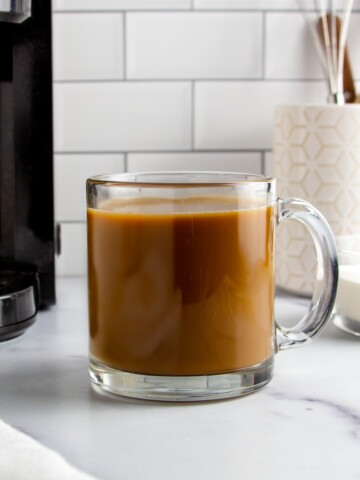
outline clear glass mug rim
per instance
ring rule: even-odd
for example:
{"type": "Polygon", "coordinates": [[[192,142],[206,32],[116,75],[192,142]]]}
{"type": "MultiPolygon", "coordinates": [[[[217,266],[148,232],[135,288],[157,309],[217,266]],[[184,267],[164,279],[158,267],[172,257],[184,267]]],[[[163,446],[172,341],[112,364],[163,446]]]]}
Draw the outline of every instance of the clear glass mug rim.
{"type": "Polygon", "coordinates": [[[87,184],[101,184],[105,186],[115,186],[138,187],[140,186],[148,188],[154,187],[159,188],[170,188],[168,187],[179,188],[210,187],[230,187],[254,184],[270,184],[275,182],[275,178],[267,175],[260,174],[224,171],[163,171],[153,172],[149,171],[147,172],[121,173],[104,174],[92,176],[87,179],[87,184]]]}

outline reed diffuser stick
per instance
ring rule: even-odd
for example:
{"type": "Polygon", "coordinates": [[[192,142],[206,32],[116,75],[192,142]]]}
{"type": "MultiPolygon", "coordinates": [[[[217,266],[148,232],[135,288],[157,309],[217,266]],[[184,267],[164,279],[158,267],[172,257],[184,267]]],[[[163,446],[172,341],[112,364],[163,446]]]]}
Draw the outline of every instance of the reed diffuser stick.
{"type": "Polygon", "coordinates": [[[337,26],[337,9],[334,0],[313,0],[313,2],[305,0],[297,0],[299,8],[303,14],[307,27],[309,31],[323,71],[328,84],[329,92],[328,100],[330,103],[345,104],[344,87],[344,60],[348,30],[353,2],[353,0],[343,0],[340,18],[340,32],[338,35],[337,26]],[[316,27],[320,24],[321,28],[316,27]]]}

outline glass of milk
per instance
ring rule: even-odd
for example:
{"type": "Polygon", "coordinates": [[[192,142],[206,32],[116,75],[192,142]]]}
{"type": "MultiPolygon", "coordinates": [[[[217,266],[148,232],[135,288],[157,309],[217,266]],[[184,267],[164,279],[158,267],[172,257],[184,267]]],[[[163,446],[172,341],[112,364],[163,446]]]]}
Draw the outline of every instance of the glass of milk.
{"type": "Polygon", "coordinates": [[[340,236],[336,238],[339,260],[339,280],[333,320],[335,325],[341,329],[349,333],[360,336],[360,235],[348,235],[346,236],[340,236]]]}

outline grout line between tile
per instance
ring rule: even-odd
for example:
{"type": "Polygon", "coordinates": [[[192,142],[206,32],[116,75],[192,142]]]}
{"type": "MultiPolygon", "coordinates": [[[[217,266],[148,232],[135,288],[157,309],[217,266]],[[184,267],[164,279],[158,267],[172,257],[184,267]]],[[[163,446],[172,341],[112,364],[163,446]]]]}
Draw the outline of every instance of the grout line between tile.
{"type": "MultiPolygon", "coordinates": [[[[131,13],[178,13],[189,12],[191,7],[184,8],[170,9],[163,8],[165,9],[131,9],[127,8],[111,9],[94,9],[72,10],[53,10],[52,13],[56,15],[59,14],[108,14],[131,13]]],[[[224,10],[219,10],[220,12],[224,10]]]]}
{"type": "Polygon", "coordinates": [[[265,79],[266,71],[266,14],[267,13],[263,12],[262,21],[262,69],[262,77],[263,81],[265,79]]]}
{"type": "Polygon", "coordinates": [[[83,225],[86,224],[86,220],[82,219],[83,220],[65,220],[57,219],[56,222],[57,223],[69,225],[79,224],[83,225]]]}
{"type": "Polygon", "coordinates": [[[192,81],[191,84],[191,150],[195,151],[195,81],[192,81]]]}
{"type": "MultiPolygon", "coordinates": [[[[242,9],[238,8],[197,8],[191,3],[189,7],[170,9],[163,8],[143,9],[131,9],[127,8],[117,9],[101,9],[65,10],[55,9],[51,12],[54,14],[73,14],[92,13],[96,14],[107,13],[122,13],[124,12],[137,13],[189,13],[187,12],[196,13],[260,13],[264,12],[279,13],[298,13],[298,8],[291,9],[281,8],[277,9],[255,8],[251,9],[251,8],[242,9]]],[[[360,8],[353,8],[351,12],[356,13],[360,11],[360,8]]]]}
{"type": "MultiPolygon", "coordinates": [[[[215,149],[201,149],[191,150],[193,149],[163,150],[160,149],[156,150],[118,150],[100,151],[96,150],[86,151],[63,151],[59,150],[54,152],[55,155],[110,155],[119,154],[126,155],[127,159],[129,154],[180,154],[203,153],[220,153],[224,154],[231,153],[235,153],[239,154],[241,153],[246,154],[250,153],[259,154],[266,150],[262,149],[219,149],[213,148],[215,149]]],[[[271,152],[271,149],[267,150],[271,152]]]]}
{"type": "MultiPolygon", "coordinates": [[[[118,79],[82,79],[78,80],[74,79],[66,80],[54,80],[53,84],[57,85],[64,84],[72,84],[91,83],[95,84],[110,83],[166,83],[182,83],[195,81],[197,82],[212,83],[221,82],[228,83],[263,82],[264,78],[260,77],[254,78],[249,77],[245,78],[222,78],[217,78],[150,78],[138,79],[134,78],[118,79]]],[[[274,78],[268,77],[266,80],[268,84],[272,82],[277,83],[321,83],[326,81],[322,78],[274,78]]]]}
{"type": "Polygon", "coordinates": [[[265,151],[262,151],[261,154],[261,173],[264,174],[265,174],[265,151]]]}
{"type": "Polygon", "coordinates": [[[124,11],[123,18],[123,75],[125,81],[127,78],[127,27],[127,15],[124,11]]]}

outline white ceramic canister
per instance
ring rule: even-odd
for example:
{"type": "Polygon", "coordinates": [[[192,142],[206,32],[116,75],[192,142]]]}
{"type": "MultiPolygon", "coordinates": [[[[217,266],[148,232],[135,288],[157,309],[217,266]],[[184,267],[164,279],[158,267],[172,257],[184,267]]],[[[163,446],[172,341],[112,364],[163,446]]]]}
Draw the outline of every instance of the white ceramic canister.
{"type": "MultiPolygon", "coordinates": [[[[284,105],[276,107],[274,121],[273,151],[274,159],[274,175],[277,179],[279,196],[302,197],[317,207],[326,218],[336,236],[356,233],[360,233],[360,105],[356,104],[341,105],[284,105]]],[[[277,285],[291,292],[306,295],[311,295],[315,287],[316,269],[315,252],[307,232],[300,224],[293,227],[288,221],[278,229],[277,242],[277,260],[276,273],[277,285]]]]}

